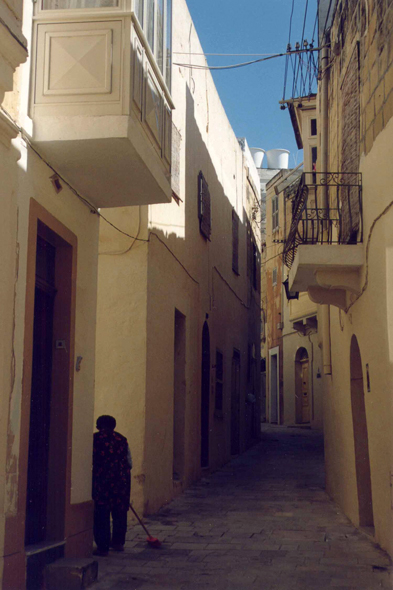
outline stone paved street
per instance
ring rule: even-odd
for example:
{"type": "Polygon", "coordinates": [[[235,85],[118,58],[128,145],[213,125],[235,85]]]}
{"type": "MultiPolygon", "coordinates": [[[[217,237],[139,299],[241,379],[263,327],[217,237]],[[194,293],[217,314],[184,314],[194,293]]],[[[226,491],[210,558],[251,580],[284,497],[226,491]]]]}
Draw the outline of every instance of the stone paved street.
{"type": "Polygon", "coordinates": [[[139,525],[129,527],[125,552],[99,558],[99,579],[93,590],[169,589],[174,590],[229,589],[298,590],[321,589],[370,590],[393,587],[390,561],[386,554],[355,528],[330,500],[324,491],[323,450],[321,435],[309,430],[265,426],[261,443],[220,470],[199,482],[153,517],[146,520],[150,533],[164,542],[161,549],[154,549],[147,546],[139,525]]]}

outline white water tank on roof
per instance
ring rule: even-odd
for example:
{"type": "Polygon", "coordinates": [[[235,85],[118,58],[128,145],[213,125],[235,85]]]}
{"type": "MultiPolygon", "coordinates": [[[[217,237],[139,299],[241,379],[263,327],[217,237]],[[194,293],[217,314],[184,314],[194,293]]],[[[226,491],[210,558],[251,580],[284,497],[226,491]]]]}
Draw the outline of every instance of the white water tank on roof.
{"type": "Polygon", "coordinates": [[[266,150],[267,163],[267,167],[271,169],[288,169],[289,165],[289,151],[285,149],[272,149],[267,151],[266,150]]]}
{"type": "Polygon", "coordinates": [[[261,148],[250,148],[250,151],[252,155],[256,168],[262,168],[262,164],[265,153],[265,152],[266,151],[261,148]]]}

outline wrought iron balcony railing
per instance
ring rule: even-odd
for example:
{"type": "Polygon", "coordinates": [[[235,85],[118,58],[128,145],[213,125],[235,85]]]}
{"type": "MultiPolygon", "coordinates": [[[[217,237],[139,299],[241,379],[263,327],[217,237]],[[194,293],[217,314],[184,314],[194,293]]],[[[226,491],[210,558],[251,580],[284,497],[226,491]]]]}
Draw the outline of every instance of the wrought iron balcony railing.
{"type": "Polygon", "coordinates": [[[291,185],[286,188],[284,193],[285,235],[283,258],[285,265],[290,268],[294,260],[298,246],[302,244],[355,244],[363,241],[362,204],[362,178],[361,173],[332,173],[306,172],[291,185]],[[292,217],[288,229],[287,217],[292,217]]]}

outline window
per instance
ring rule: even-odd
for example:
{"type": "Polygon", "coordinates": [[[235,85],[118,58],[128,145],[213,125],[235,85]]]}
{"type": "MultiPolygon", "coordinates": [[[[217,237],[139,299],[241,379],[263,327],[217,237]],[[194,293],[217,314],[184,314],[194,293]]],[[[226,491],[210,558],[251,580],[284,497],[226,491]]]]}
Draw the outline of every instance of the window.
{"type": "Polygon", "coordinates": [[[135,14],[138,19],[138,20],[141,24],[143,21],[143,14],[144,0],[134,0],[134,10],[135,14]]]}
{"type": "Polygon", "coordinates": [[[272,197],[272,230],[273,232],[279,229],[279,206],[278,195],[272,197]]]}
{"type": "Polygon", "coordinates": [[[104,8],[117,7],[119,6],[119,0],[42,0],[41,6],[42,10],[71,10],[104,8]]]}
{"type": "Polygon", "coordinates": [[[172,30],[171,26],[172,14],[172,0],[134,0],[134,11],[146,35],[150,48],[154,55],[157,64],[164,78],[167,87],[170,88],[171,82],[171,44],[172,30]]]}
{"type": "Polygon", "coordinates": [[[272,278],[272,282],[273,286],[277,285],[277,267],[275,267],[274,269],[273,267],[272,278]]]}
{"type": "Polygon", "coordinates": [[[317,134],[317,119],[312,118],[310,122],[311,132],[311,136],[316,136],[317,134]]]}
{"type": "Polygon", "coordinates": [[[239,218],[235,210],[233,208],[232,213],[232,270],[239,276],[239,255],[238,257],[239,251],[239,218]]]}
{"type": "Polygon", "coordinates": [[[216,352],[216,376],[215,399],[215,411],[217,415],[222,415],[223,407],[223,355],[221,351],[217,349],[216,352]]]}
{"type": "Polygon", "coordinates": [[[210,195],[207,183],[201,171],[198,176],[198,214],[200,225],[200,231],[204,237],[210,240],[211,230],[211,202],[210,195]]]}
{"type": "Polygon", "coordinates": [[[119,0],[42,0],[42,10],[57,10],[89,9],[109,7],[117,7],[119,4],[119,0]]]}
{"type": "MultiPolygon", "coordinates": [[[[172,17],[172,0],[133,0],[133,10],[146,36],[149,45],[159,69],[162,74],[168,88],[170,89],[171,79],[171,73],[172,17]]],[[[95,9],[115,7],[120,7],[120,0],[42,0],[42,10],[64,10],[95,9]]]]}

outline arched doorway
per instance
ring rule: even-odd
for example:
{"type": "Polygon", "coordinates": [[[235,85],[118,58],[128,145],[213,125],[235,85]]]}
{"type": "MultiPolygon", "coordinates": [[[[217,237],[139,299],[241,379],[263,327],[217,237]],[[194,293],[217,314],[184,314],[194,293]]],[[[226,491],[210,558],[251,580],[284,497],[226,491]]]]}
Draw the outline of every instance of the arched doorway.
{"type": "Polygon", "coordinates": [[[311,400],[309,380],[309,365],[310,367],[308,352],[303,346],[297,350],[295,360],[295,397],[296,419],[296,424],[304,424],[310,422],[311,410],[311,400]]]}
{"type": "Polygon", "coordinates": [[[206,321],[203,326],[202,341],[202,356],[201,379],[201,467],[204,468],[209,466],[209,424],[210,402],[210,338],[208,325],[206,321]]]}
{"type": "Polygon", "coordinates": [[[361,355],[357,339],[353,334],[351,342],[350,357],[351,399],[354,439],[355,459],[359,512],[359,526],[374,526],[373,515],[370,461],[369,456],[368,435],[364,393],[363,377],[361,355]]]}

